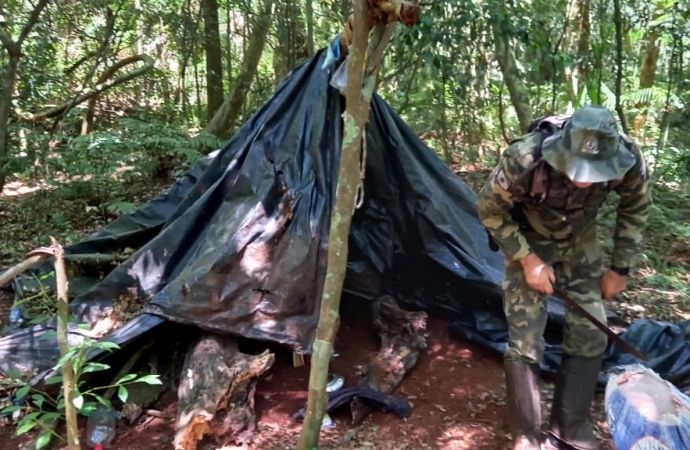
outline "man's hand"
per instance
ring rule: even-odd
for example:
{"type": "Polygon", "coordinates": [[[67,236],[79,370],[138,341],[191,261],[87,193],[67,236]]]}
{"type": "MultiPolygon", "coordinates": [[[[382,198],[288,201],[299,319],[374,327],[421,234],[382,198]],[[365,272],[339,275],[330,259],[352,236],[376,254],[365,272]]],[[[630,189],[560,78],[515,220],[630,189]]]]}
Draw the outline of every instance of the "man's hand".
{"type": "Polygon", "coordinates": [[[553,293],[552,283],[555,283],[555,275],[551,267],[544,262],[535,253],[531,253],[520,260],[527,283],[531,288],[543,293],[550,295],[553,293]]]}
{"type": "Polygon", "coordinates": [[[621,293],[627,287],[627,276],[619,274],[609,269],[605,271],[601,278],[602,299],[608,300],[621,293]]]}

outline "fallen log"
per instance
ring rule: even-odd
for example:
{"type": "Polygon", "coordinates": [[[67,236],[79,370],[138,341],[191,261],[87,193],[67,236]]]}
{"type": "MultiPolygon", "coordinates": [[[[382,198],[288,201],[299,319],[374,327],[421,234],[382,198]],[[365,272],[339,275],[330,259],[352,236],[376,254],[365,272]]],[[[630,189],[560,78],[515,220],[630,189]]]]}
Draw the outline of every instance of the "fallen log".
{"type": "MultiPolygon", "coordinates": [[[[386,394],[391,394],[399,385],[405,376],[416,364],[421,352],[427,348],[426,340],[423,334],[426,328],[427,315],[423,312],[411,312],[402,310],[392,296],[386,294],[377,299],[373,305],[374,313],[374,324],[381,338],[380,350],[376,357],[362,369],[362,376],[358,386],[373,389],[386,394]]],[[[359,424],[372,410],[372,406],[358,398],[354,398],[350,405],[353,426],[359,424]]]]}
{"type": "Polygon", "coordinates": [[[267,350],[257,356],[240,353],[235,339],[206,332],[193,345],[184,362],[178,389],[178,411],[176,419],[174,444],[175,450],[197,450],[198,441],[207,436],[214,438],[219,446],[226,445],[234,440],[239,446],[252,442],[256,428],[256,416],[254,408],[254,395],[257,382],[272,366],[276,357],[267,350]]]}

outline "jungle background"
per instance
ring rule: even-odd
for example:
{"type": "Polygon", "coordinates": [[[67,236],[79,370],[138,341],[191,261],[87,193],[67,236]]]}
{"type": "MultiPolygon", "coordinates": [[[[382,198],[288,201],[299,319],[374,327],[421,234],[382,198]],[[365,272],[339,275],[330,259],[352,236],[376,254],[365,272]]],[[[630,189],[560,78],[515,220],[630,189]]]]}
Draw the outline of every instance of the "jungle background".
{"type": "MultiPolygon", "coordinates": [[[[200,157],[218,148],[266,101],[289,70],[336,39],[353,5],[348,0],[157,0],[19,1],[0,1],[1,77],[0,130],[0,267],[16,264],[29,249],[50,244],[49,236],[55,236],[67,246],[162,192],[200,157]]],[[[655,203],[644,245],[627,292],[613,305],[622,316],[655,318],[672,322],[689,319],[688,272],[690,257],[690,206],[687,181],[690,177],[690,70],[686,56],[690,56],[690,3],[677,1],[601,0],[448,0],[441,2],[421,1],[421,22],[410,28],[399,25],[387,50],[376,90],[456,173],[477,191],[508,142],[522,133],[531,119],[550,113],[564,113],[589,103],[601,104],[617,112],[621,128],[639,143],[653,173],[655,203]]],[[[600,219],[603,244],[610,249],[610,233],[614,225],[616,195],[612,195],[600,219]]],[[[5,312],[12,301],[5,297],[2,304],[5,312]]],[[[44,303],[33,308],[50,309],[44,303]]]]}

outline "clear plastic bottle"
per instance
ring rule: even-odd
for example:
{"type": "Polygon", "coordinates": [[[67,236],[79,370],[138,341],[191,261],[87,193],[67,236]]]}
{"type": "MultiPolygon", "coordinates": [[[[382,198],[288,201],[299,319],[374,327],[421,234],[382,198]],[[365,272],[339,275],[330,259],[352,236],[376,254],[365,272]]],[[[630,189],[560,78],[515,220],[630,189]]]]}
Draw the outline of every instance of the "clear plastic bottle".
{"type": "Polygon", "coordinates": [[[102,450],[110,447],[115,435],[116,427],[116,414],[115,410],[101,405],[92,413],[87,422],[87,435],[88,445],[96,450],[102,450]]]}

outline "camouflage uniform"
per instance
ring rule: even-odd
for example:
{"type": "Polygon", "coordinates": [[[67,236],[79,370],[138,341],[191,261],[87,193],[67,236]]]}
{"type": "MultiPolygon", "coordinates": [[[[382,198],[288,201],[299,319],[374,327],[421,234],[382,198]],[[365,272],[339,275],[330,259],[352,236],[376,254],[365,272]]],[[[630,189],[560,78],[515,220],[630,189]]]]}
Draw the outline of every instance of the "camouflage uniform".
{"type": "MultiPolygon", "coordinates": [[[[620,195],[611,266],[624,275],[638,252],[651,203],[651,186],[645,161],[637,145],[628,137],[618,133],[613,115],[602,107],[588,106],[575,112],[572,117],[560,116],[565,125],[551,133],[534,131],[512,141],[478,195],[478,213],[494,243],[505,255],[504,308],[509,327],[509,342],[505,357],[506,378],[516,448],[539,448],[537,444],[541,420],[537,375],[544,348],[543,334],[546,322],[546,296],[534,290],[527,284],[520,260],[532,252],[552,267],[558,284],[603,324],[606,320],[600,281],[604,266],[595,223],[598,211],[611,189],[620,195]],[[575,186],[570,180],[594,183],[585,189],[575,186]]],[[[563,341],[563,359],[555,393],[551,424],[552,448],[598,448],[587,417],[607,340],[607,336],[575,311],[567,310],[563,341]],[[560,446],[567,441],[572,447],[560,446]]]]}

